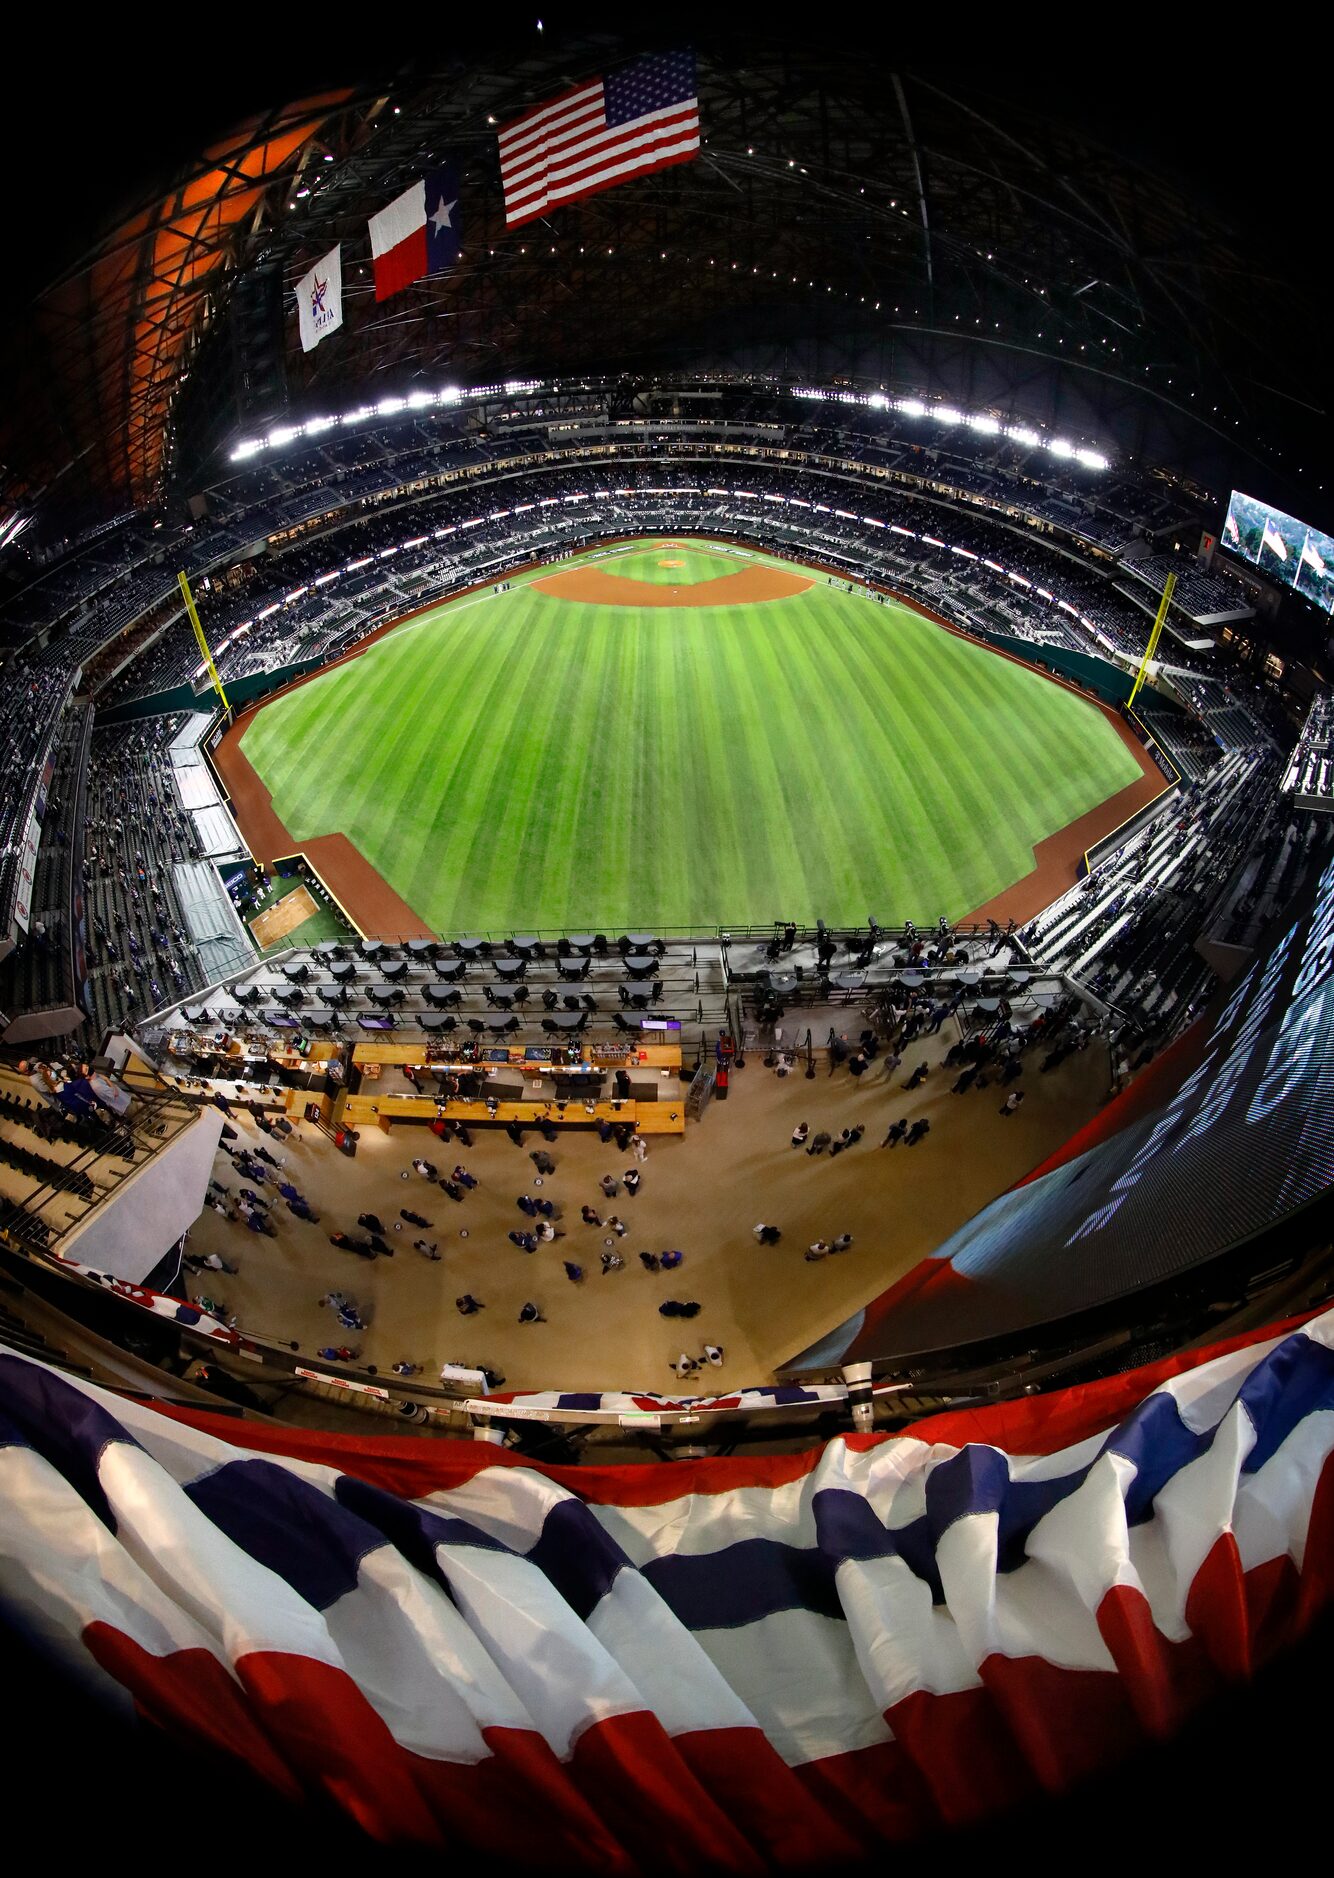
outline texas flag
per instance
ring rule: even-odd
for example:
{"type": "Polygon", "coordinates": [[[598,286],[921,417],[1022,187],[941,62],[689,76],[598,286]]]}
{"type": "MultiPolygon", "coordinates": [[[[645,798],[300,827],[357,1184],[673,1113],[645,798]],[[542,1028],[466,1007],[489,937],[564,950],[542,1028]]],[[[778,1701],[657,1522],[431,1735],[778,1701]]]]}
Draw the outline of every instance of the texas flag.
{"type": "Polygon", "coordinates": [[[1264,525],[1261,548],[1267,547],[1280,559],[1286,561],[1288,557],[1288,548],[1279,532],[1270,521],[1266,520],[1264,525]]]}
{"type": "Polygon", "coordinates": [[[368,221],[373,259],[376,301],[382,301],[420,278],[443,271],[460,257],[458,168],[448,164],[413,184],[385,208],[368,221]]]}

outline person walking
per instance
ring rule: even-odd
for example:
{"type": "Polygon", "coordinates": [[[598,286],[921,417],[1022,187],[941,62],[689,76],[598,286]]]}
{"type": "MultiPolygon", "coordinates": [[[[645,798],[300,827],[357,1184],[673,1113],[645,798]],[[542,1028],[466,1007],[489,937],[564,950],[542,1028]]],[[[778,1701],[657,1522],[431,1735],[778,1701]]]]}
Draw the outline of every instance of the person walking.
{"type": "Polygon", "coordinates": [[[536,1323],[546,1321],[535,1302],[527,1301],[522,1306],[518,1318],[519,1323],[536,1323]]]}
{"type": "Polygon", "coordinates": [[[1012,1115],[1024,1101],[1024,1092],[1017,1090],[1011,1092],[1000,1107],[999,1112],[1002,1116],[1012,1115]]]}
{"type": "Polygon", "coordinates": [[[509,1232],[507,1238],[521,1250],[527,1253],[536,1252],[538,1241],[534,1234],[516,1229],[509,1232]]]}
{"type": "Polygon", "coordinates": [[[624,1258],[616,1251],[604,1251],[601,1255],[601,1263],[603,1274],[623,1268],[624,1258]]]}
{"type": "Polygon", "coordinates": [[[541,1219],[536,1222],[535,1230],[538,1240],[545,1243],[551,1243],[556,1237],[564,1235],[547,1219],[541,1219]]]}
{"type": "Polygon", "coordinates": [[[606,1220],[606,1227],[620,1237],[626,1236],[629,1229],[618,1217],[613,1215],[606,1220]]]}
{"type": "Polygon", "coordinates": [[[891,1124],[884,1138],[881,1143],[881,1147],[895,1147],[907,1136],[908,1124],[906,1118],[900,1118],[891,1124]]]}
{"type": "Polygon", "coordinates": [[[926,1079],[929,1072],[929,1066],[926,1062],[922,1062],[914,1069],[909,1078],[902,1086],[905,1090],[912,1091],[917,1089],[926,1079]]]}
{"type": "Polygon", "coordinates": [[[457,1184],[468,1190],[472,1190],[479,1184],[477,1178],[472,1175],[467,1168],[461,1165],[456,1165],[452,1177],[457,1184]]]}
{"type": "Polygon", "coordinates": [[[831,1145],[832,1135],[824,1130],[815,1134],[806,1150],[808,1156],[817,1156],[821,1154],[831,1145]]]}
{"type": "Polygon", "coordinates": [[[711,1343],[706,1343],[703,1347],[703,1357],[713,1367],[721,1366],[724,1360],[724,1352],[722,1347],[711,1343]]]}
{"type": "Polygon", "coordinates": [[[603,1219],[591,1205],[584,1204],[581,1209],[581,1216],[585,1224],[594,1227],[602,1227],[603,1219]]]}
{"type": "Polygon", "coordinates": [[[484,1308],[483,1304],[470,1294],[466,1293],[456,1299],[456,1307],[461,1315],[469,1316],[484,1308]]]}
{"type": "Polygon", "coordinates": [[[808,1247],[804,1256],[806,1262],[816,1262],[826,1257],[830,1250],[828,1243],[822,1240],[817,1240],[808,1247]]]}
{"type": "Polygon", "coordinates": [[[606,1173],[601,1179],[600,1186],[605,1197],[610,1198],[616,1197],[618,1192],[618,1183],[616,1177],[606,1173]]]}
{"type": "Polygon", "coordinates": [[[764,1223],[758,1223],[752,1228],[753,1236],[757,1242],[764,1245],[772,1245],[778,1243],[781,1238],[781,1231],[777,1227],[764,1223]]]}
{"type": "Polygon", "coordinates": [[[830,1252],[834,1254],[841,1253],[849,1248],[853,1242],[853,1234],[845,1233],[838,1236],[830,1245],[830,1252]]]}
{"type": "Polygon", "coordinates": [[[648,1151],[646,1143],[637,1132],[630,1136],[629,1148],[635,1159],[642,1164],[647,1157],[648,1151]]]}
{"type": "Polygon", "coordinates": [[[905,1140],[908,1146],[917,1145],[930,1131],[930,1120],[924,1117],[914,1122],[909,1130],[905,1140]]]}
{"type": "Polygon", "coordinates": [[[531,1152],[529,1157],[538,1173],[545,1176],[554,1173],[556,1165],[553,1158],[544,1150],[536,1150],[531,1152]]]}
{"type": "Polygon", "coordinates": [[[632,1168],[623,1172],[622,1181],[628,1196],[632,1197],[637,1193],[641,1180],[641,1176],[637,1168],[632,1168]]]}
{"type": "Polygon", "coordinates": [[[438,1262],[441,1258],[437,1242],[429,1242],[423,1237],[413,1241],[414,1248],[423,1256],[432,1262],[438,1262]]]}

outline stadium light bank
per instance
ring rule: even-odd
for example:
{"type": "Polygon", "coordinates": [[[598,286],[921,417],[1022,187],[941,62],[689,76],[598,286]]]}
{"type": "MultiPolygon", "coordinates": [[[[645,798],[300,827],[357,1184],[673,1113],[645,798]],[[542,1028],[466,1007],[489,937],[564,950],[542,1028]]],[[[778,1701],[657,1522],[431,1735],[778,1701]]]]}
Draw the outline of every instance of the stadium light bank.
{"type": "Polygon", "coordinates": [[[847,404],[879,410],[892,409],[914,419],[929,418],[949,427],[964,426],[982,435],[1001,436],[1025,448],[1045,448],[1057,457],[1077,462],[1085,468],[1101,471],[1111,468],[1110,460],[1104,453],[1077,445],[1062,437],[1045,435],[1029,426],[1003,423],[989,413],[964,411],[947,403],[929,403],[916,397],[890,398],[884,394],[797,386],[790,394],[800,399],[847,404]]]}
{"type": "Polygon", "coordinates": [[[418,390],[401,397],[390,397],[335,415],[319,415],[298,424],[277,426],[265,435],[241,440],[229,453],[229,460],[241,463],[267,451],[282,449],[297,441],[319,437],[337,428],[350,428],[373,420],[456,406],[466,402],[499,396],[512,396],[540,389],[542,381],[508,381],[465,391],[458,386],[447,386],[435,392],[418,390]]]}

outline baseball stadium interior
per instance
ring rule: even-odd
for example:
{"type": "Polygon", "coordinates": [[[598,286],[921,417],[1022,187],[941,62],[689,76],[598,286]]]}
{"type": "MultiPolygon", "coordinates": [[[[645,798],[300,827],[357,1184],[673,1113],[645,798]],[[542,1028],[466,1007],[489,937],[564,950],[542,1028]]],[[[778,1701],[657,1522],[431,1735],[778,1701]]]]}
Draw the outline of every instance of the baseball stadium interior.
{"type": "Polygon", "coordinates": [[[75,1718],[98,1806],[124,1799],[190,1832],[220,1796],[241,1829],[342,1859],[447,1848],[527,1870],[860,1870],[900,1846],[1057,1848],[1135,1789],[1168,1843],[1238,1845],[1247,1822],[1198,1813],[1243,1736],[1276,1780],[1305,1766],[1297,1726],[1329,1664],[1334,1575],[1334,494],[1323,282],[1277,213],[1321,215],[1317,96],[1142,57],[1087,81],[913,60],[875,35],[700,16],[566,20],[503,9],[417,59],[275,43],[186,93],[149,57],[114,107],[87,73],[60,134],[88,134],[72,192],[39,100],[4,135],[37,170],[0,332],[0,1631],[24,1778],[75,1718]]]}

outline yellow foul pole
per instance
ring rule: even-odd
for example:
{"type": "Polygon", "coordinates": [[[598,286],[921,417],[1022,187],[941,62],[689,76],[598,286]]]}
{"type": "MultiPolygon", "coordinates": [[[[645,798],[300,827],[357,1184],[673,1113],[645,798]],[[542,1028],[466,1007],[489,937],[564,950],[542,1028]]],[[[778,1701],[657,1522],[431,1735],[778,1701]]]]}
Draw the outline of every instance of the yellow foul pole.
{"type": "Polygon", "coordinates": [[[1145,652],[1127,703],[1132,706],[1145,680],[1147,669],[1155,651],[1162,632],[1176,581],[1175,573],[1169,573],[1166,579],[1160,606],[1146,646],[1145,652]]]}
{"type": "Polygon", "coordinates": [[[199,648],[212,684],[225,709],[230,710],[230,706],[200,622],[186,574],[182,571],[178,573],[178,581],[199,648]]]}

